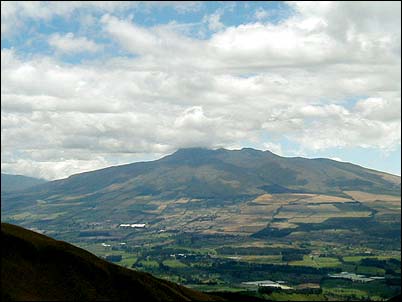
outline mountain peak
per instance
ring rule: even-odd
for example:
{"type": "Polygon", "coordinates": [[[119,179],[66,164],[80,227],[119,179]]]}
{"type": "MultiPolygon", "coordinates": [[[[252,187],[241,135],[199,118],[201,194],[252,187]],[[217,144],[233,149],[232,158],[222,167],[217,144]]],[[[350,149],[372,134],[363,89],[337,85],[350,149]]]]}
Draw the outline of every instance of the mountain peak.
{"type": "Polygon", "coordinates": [[[216,149],[212,149],[200,147],[191,147],[189,148],[182,148],[178,150],[165,158],[172,158],[184,160],[184,159],[201,160],[207,158],[213,158],[225,154],[229,153],[236,154],[246,154],[249,156],[263,156],[269,154],[274,154],[269,151],[263,151],[249,147],[245,147],[239,150],[233,150],[222,148],[216,149]]]}
{"type": "Polygon", "coordinates": [[[171,155],[176,157],[179,156],[201,156],[207,154],[211,154],[215,152],[216,150],[206,148],[198,147],[191,147],[189,148],[181,148],[172,154],[171,155]]]}
{"type": "Polygon", "coordinates": [[[257,152],[263,152],[260,150],[249,147],[244,147],[240,150],[242,151],[257,152]]]}
{"type": "Polygon", "coordinates": [[[213,157],[221,151],[217,150],[214,150],[205,148],[197,147],[193,147],[191,148],[183,148],[179,149],[175,152],[174,153],[163,158],[161,160],[165,162],[190,163],[195,164],[203,162],[213,157]]]}
{"type": "Polygon", "coordinates": [[[209,151],[213,151],[211,149],[203,147],[187,147],[185,148],[180,148],[173,154],[182,153],[199,152],[209,151]]]}
{"type": "Polygon", "coordinates": [[[186,148],[181,148],[176,151],[171,155],[178,154],[208,154],[226,152],[237,152],[258,153],[262,153],[266,152],[274,154],[272,152],[268,150],[264,151],[257,149],[249,147],[244,147],[240,149],[226,149],[224,148],[212,149],[204,147],[190,147],[186,148]]]}

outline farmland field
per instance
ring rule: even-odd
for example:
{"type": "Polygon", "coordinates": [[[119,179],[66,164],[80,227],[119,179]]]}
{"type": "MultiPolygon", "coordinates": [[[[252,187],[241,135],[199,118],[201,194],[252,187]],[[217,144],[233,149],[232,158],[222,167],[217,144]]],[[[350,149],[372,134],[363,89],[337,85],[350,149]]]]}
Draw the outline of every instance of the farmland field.
{"type": "Polygon", "coordinates": [[[18,214],[11,214],[8,219],[27,224],[54,237],[71,242],[92,252],[101,257],[121,255],[116,264],[134,269],[149,272],[155,275],[196,289],[213,292],[228,291],[246,292],[251,295],[279,301],[292,300],[315,300],[330,299],[335,300],[360,299],[385,300],[400,292],[400,215],[398,208],[400,201],[393,196],[377,195],[355,192],[347,192],[347,197],[312,194],[264,194],[256,198],[239,202],[196,199],[158,200],[145,196],[137,200],[130,199],[124,203],[129,206],[132,223],[145,224],[145,228],[123,228],[119,225],[127,222],[124,213],[115,215],[113,219],[96,220],[89,211],[87,216],[66,214],[63,210],[64,202],[51,206],[60,210],[47,213],[49,207],[36,207],[18,214]],[[243,283],[258,280],[282,281],[293,290],[268,293],[261,292],[256,288],[246,288],[243,283]],[[327,275],[339,273],[344,271],[381,279],[362,284],[340,279],[329,279],[327,275]],[[376,198],[383,198],[383,203],[376,198]],[[58,227],[64,222],[63,228],[58,227]]]}

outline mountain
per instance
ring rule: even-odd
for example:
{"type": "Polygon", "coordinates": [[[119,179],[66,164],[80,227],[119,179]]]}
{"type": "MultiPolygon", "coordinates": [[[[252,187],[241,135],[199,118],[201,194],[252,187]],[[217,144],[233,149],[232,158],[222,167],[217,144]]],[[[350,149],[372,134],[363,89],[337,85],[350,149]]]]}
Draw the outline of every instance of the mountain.
{"type": "Polygon", "coordinates": [[[252,198],[267,193],[303,193],[326,194],[345,197],[345,191],[359,191],[378,194],[386,194],[400,196],[401,177],[361,167],[353,164],[326,159],[287,158],[276,155],[268,151],[261,151],[248,148],[237,150],[189,148],[179,150],[173,154],[155,161],[134,163],[73,175],[65,179],[53,181],[34,187],[22,193],[7,194],[3,195],[2,209],[7,210],[32,204],[33,201],[41,200],[50,203],[54,201],[67,200],[77,202],[85,202],[87,206],[96,206],[112,200],[114,208],[122,202],[138,197],[149,196],[162,200],[189,198],[224,200],[241,200],[252,198]]]}
{"type": "Polygon", "coordinates": [[[1,173],[1,192],[5,192],[6,191],[8,192],[19,191],[27,189],[37,185],[46,183],[47,181],[43,179],[34,178],[21,175],[17,175],[5,174],[1,173]]]}
{"type": "Polygon", "coordinates": [[[212,296],[163,280],[156,278],[149,274],[124,268],[101,259],[86,251],[64,242],[55,240],[48,237],[14,225],[2,223],[1,228],[2,255],[1,260],[1,290],[2,300],[16,300],[23,301],[32,300],[43,301],[47,300],[52,301],[60,300],[67,301],[77,300],[82,301],[98,300],[107,301],[115,300],[138,301],[224,301],[224,299],[212,296]]]}
{"type": "MultiPolygon", "coordinates": [[[[113,255],[115,263],[150,273],[200,290],[217,291],[229,288],[244,289],[244,283],[262,280],[282,281],[294,288],[308,284],[319,285],[321,290],[330,292],[339,285],[336,281],[327,279],[329,273],[354,272],[375,277],[387,277],[375,282],[374,290],[368,288],[374,283],[360,286],[370,297],[382,292],[384,300],[399,293],[400,270],[401,214],[401,177],[350,164],[327,159],[285,158],[272,153],[248,148],[237,150],[191,148],[181,150],[155,161],[129,164],[73,175],[65,179],[53,181],[19,192],[2,192],[2,221],[17,224],[75,244],[103,257],[113,255]],[[369,259],[376,256],[380,257],[377,262],[369,259]],[[366,255],[371,258],[362,259],[366,255]]],[[[350,283],[347,288],[357,289],[358,285],[350,283]]],[[[330,294],[332,301],[341,298],[330,294]]]]}

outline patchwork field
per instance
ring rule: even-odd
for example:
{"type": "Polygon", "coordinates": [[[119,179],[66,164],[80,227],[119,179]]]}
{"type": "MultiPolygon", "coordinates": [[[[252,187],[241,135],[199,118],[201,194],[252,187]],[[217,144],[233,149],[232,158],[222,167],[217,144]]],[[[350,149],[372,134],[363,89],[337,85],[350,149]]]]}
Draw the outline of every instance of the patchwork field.
{"type": "Polygon", "coordinates": [[[127,211],[116,209],[112,217],[102,214],[103,204],[92,207],[89,201],[86,210],[71,206],[73,199],[54,202],[49,206],[46,200],[35,202],[35,206],[25,208],[23,212],[9,214],[6,219],[16,223],[34,228],[51,236],[74,243],[102,257],[106,257],[123,266],[152,273],[160,277],[198,289],[209,291],[251,291],[243,286],[243,282],[263,280],[282,281],[293,290],[269,293],[260,292],[257,287],[251,290],[252,295],[279,301],[292,300],[346,300],[351,298],[360,299],[385,300],[400,292],[401,258],[400,241],[400,197],[371,194],[353,191],[346,191],[351,198],[318,194],[292,193],[264,194],[249,200],[176,199],[159,200],[149,196],[122,201],[127,211]],[[342,271],[383,278],[366,284],[357,284],[350,281],[328,278],[329,274],[338,273],[342,271]],[[121,228],[120,224],[145,224],[144,228],[121,228]]]}

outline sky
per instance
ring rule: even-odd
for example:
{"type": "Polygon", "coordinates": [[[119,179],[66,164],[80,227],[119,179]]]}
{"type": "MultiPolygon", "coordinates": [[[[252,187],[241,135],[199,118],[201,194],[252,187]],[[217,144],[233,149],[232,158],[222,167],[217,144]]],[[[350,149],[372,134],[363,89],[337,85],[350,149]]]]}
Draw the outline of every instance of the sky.
{"type": "Polygon", "coordinates": [[[113,165],[156,159],[182,148],[195,147],[236,149],[247,147],[271,151],[281,156],[326,157],[400,175],[401,169],[401,2],[368,1],[296,2],[240,2],[140,2],[62,1],[14,2],[1,1],[1,173],[19,174],[52,180],[113,165]]]}

